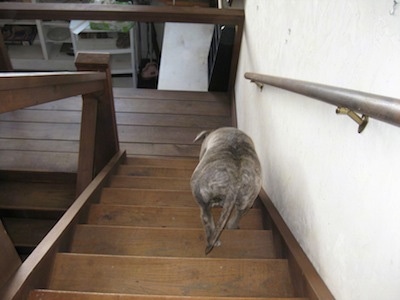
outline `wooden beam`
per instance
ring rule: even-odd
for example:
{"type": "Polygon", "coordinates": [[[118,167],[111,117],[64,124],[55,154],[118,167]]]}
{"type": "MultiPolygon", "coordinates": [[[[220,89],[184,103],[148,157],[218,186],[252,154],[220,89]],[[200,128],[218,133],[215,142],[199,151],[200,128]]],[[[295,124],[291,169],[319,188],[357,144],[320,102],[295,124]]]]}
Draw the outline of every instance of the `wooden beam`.
{"type": "Polygon", "coordinates": [[[91,181],[94,176],[94,155],[96,130],[97,116],[97,107],[98,103],[97,99],[92,97],[86,96],[83,102],[82,114],[79,155],[78,162],[77,184],[76,187],[77,195],[79,195],[91,181]]]}
{"type": "MultiPolygon", "coordinates": [[[[236,79],[237,70],[240,53],[241,44],[243,35],[244,25],[244,18],[241,22],[236,25],[235,32],[234,41],[233,45],[231,62],[229,79],[228,86],[228,91],[230,95],[229,95],[231,99],[233,98],[234,90],[236,79]]],[[[231,105],[233,104],[232,102],[231,105]]]]}
{"type": "Polygon", "coordinates": [[[4,43],[3,35],[1,31],[0,32],[0,71],[12,71],[13,69],[10,58],[8,52],[8,51],[4,43]]]}
{"type": "Polygon", "coordinates": [[[21,260],[9,236],[0,219],[0,243],[1,247],[0,264],[0,289],[14,273],[18,268],[21,264],[21,260]]]}
{"type": "Polygon", "coordinates": [[[221,9],[198,7],[156,6],[138,5],[110,5],[80,4],[76,3],[72,4],[52,4],[48,3],[44,4],[18,3],[0,3],[0,18],[11,19],[38,19],[67,20],[75,19],[78,20],[111,20],[126,21],[149,22],[171,22],[200,23],[217,24],[234,25],[243,22],[244,14],[244,10],[228,9],[221,9]]]}

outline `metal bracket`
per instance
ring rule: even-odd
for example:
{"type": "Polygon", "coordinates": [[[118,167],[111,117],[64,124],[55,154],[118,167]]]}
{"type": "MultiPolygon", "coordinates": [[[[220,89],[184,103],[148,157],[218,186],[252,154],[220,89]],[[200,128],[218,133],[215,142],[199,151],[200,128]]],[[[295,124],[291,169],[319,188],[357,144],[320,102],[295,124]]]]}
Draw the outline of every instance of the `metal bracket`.
{"type": "Polygon", "coordinates": [[[368,123],[369,118],[367,117],[369,116],[363,115],[362,114],[362,118],[353,111],[345,107],[339,107],[336,109],[336,113],[339,114],[345,114],[349,116],[352,119],[359,125],[358,129],[358,133],[360,133],[364,130],[368,123]]]}
{"type": "Polygon", "coordinates": [[[260,90],[261,92],[262,90],[264,85],[261,83],[257,81],[251,80],[252,83],[255,83],[260,90]]]}

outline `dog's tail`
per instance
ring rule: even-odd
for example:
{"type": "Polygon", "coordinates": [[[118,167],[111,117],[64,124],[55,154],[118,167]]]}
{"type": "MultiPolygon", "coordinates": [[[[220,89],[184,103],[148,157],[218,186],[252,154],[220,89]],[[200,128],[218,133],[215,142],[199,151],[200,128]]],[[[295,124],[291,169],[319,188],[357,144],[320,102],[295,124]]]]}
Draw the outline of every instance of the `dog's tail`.
{"type": "Polygon", "coordinates": [[[231,197],[227,197],[223,207],[222,211],[215,229],[205,250],[206,255],[210,253],[214,247],[220,236],[231,214],[236,203],[236,192],[235,195],[231,195],[231,197]]]}

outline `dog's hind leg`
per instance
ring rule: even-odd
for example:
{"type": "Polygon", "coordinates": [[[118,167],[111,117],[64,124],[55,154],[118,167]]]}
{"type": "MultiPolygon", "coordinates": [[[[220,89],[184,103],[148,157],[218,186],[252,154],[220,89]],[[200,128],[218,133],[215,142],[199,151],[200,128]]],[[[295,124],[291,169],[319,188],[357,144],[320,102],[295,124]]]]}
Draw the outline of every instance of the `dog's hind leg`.
{"type": "Polygon", "coordinates": [[[232,213],[226,225],[226,229],[239,229],[239,222],[241,218],[247,211],[240,211],[236,205],[233,209],[232,213]]]}
{"type": "Polygon", "coordinates": [[[211,237],[215,229],[215,225],[213,217],[211,213],[211,209],[209,205],[204,203],[201,203],[200,208],[200,213],[201,221],[202,221],[205,232],[207,243],[208,244],[210,243],[211,237]]]}
{"type": "Polygon", "coordinates": [[[224,203],[215,231],[214,231],[210,240],[206,248],[205,252],[206,256],[212,250],[214,246],[220,246],[221,242],[220,243],[219,238],[222,232],[225,227],[235,205],[235,198],[231,195],[227,195],[229,196],[225,199],[224,203]]]}

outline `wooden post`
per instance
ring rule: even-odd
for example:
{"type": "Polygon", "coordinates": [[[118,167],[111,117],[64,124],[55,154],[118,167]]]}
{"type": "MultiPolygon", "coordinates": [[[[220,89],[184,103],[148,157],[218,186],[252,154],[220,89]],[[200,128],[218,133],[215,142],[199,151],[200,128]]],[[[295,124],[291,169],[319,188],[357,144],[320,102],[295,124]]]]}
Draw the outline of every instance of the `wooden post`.
{"type": "Polygon", "coordinates": [[[21,260],[19,256],[1,221],[0,222],[0,244],[2,248],[0,258],[0,289],[14,273],[18,268],[21,264],[21,260]]]}
{"type": "Polygon", "coordinates": [[[2,33],[0,32],[0,71],[12,71],[13,69],[9,56],[7,48],[5,45],[2,33]]]}
{"type": "Polygon", "coordinates": [[[77,180],[77,195],[79,195],[90,182],[119,150],[119,142],[116,121],[110,67],[110,54],[106,53],[78,53],[75,63],[78,71],[98,71],[105,72],[107,76],[104,85],[104,89],[102,93],[98,93],[82,95],[83,101],[81,132],[77,180]]]}

